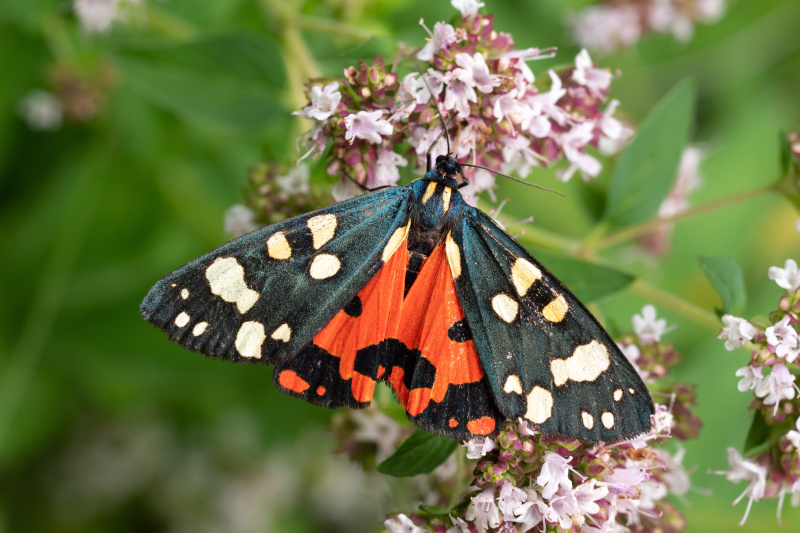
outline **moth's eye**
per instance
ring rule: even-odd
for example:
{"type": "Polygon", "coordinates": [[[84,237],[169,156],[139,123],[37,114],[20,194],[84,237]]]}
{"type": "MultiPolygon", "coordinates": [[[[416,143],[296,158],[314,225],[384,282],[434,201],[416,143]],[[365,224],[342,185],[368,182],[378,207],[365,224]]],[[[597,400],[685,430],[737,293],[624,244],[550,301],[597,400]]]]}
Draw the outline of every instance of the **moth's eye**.
{"type": "Polygon", "coordinates": [[[446,157],[443,155],[439,155],[436,159],[436,165],[441,164],[445,161],[446,157]]]}

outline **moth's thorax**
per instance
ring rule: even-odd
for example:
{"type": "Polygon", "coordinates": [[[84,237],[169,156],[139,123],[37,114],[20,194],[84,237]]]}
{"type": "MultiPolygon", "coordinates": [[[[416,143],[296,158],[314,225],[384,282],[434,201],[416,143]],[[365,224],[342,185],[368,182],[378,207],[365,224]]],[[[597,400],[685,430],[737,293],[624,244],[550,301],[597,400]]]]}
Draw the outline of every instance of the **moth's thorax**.
{"type": "Polygon", "coordinates": [[[448,186],[442,182],[430,181],[426,178],[418,181],[415,190],[418,202],[418,217],[417,221],[422,231],[432,231],[440,229],[443,221],[462,201],[461,196],[457,188],[448,186]]]}

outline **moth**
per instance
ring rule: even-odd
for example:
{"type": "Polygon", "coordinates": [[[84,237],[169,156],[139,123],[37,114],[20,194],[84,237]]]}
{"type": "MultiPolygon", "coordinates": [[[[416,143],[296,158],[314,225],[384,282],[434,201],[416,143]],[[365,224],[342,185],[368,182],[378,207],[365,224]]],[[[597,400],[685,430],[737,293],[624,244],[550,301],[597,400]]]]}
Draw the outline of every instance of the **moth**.
{"type": "Polygon", "coordinates": [[[408,185],[385,188],[267,227],[234,240],[170,273],[151,289],[141,305],[141,315],[186,348],[220,359],[272,364],[274,385],[282,392],[325,407],[364,408],[370,404],[377,382],[388,383],[413,423],[428,431],[457,439],[497,434],[505,420],[522,418],[543,434],[592,442],[616,442],[649,432],[654,406],[645,384],[608,334],[582,303],[552,274],[485,213],[466,204],[458,189],[463,186],[462,165],[451,155],[438,155],[433,166],[429,153],[426,175],[408,185]]]}

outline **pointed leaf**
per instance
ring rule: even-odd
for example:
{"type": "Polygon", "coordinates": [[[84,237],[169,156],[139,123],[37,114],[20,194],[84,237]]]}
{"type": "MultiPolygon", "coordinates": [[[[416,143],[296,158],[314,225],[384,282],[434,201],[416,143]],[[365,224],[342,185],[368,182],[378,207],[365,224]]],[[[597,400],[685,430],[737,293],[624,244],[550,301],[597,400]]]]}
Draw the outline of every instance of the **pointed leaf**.
{"type": "Polygon", "coordinates": [[[746,301],[746,295],[743,275],[741,269],[736,261],[730,258],[717,256],[700,256],[698,260],[702,269],[722,299],[723,305],[717,314],[730,314],[738,316],[744,309],[746,301]]]}
{"type": "Polygon", "coordinates": [[[626,288],[636,278],[632,275],[612,268],[561,256],[557,256],[542,252],[535,252],[534,256],[554,274],[583,302],[590,302],[620,291],[626,288]]]}
{"type": "Polygon", "coordinates": [[[644,120],[633,140],[623,152],[611,178],[605,217],[612,226],[626,226],[642,222],[654,216],[674,181],[683,149],[687,142],[692,121],[695,93],[693,81],[685,80],[679,84],[657,104],[644,120]]]}
{"type": "Polygon", "coordinates": [[[457,444],[455,440],[442,437],[420,430],[418,430],[401,444],[399,448],[388,458],[378,465],[377,470],[381,473],[398,477],[412,476],[423,473],[428,473],[435,469],[438,465],[445,461],[455,448],[457,444]]]}

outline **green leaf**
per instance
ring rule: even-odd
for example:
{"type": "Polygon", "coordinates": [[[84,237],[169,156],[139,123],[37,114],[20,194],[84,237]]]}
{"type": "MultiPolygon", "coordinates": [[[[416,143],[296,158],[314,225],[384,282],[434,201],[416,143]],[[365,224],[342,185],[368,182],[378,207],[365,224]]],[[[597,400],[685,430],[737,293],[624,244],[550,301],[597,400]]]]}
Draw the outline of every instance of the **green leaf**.
{"type": "Polygon", "coordinates": [[[451,509],[442,506],[432,505],[426,505],[422,504],[419,506],[419,510],[428,515],[434,517],[446,516],[450,514],[451,509]]]}
{"type": "Polygon", "coordinates": [[[632,142],[623,152],[611,178],[605,217],[612,226],[627,226],[644,221],[654,216],[674,181],[682,151],[688,140],[693,114],[695,92],[693,82],[685,79],[660,101],[644,120],[632,142]]]}
{"type": "Polygon", "coordinates": [[[149,101],[187,119],[208,121],[238,129],[249,130],[267,127],[277,116],[289,114],[279,102],[280,90],[284,84],[283,66],[276,45],[269,39],[253,37],[247,33],[200,40],[188,44],[152,46],[148,47],[124,46],[117,51],[117,62],[124,75],[124,84],[149,101]]]}
{"type": "Polygon", "coordinates": [[[561,256],[552,255],[544,252],[538,252],[533,255],[549,270],[554,274],[583,302],[590,302],[620,291],[626,288],[636,278],[632,275],[612,268],[561,256]]]}
{"type": "Polygon", "coordinates": [[[421,430],[418,430],[401,444],[399,448],[387,459],[378,465],[377,472],[398,477],[404,477],[430,472],[447,459],[458,443],[454,440],[438,436],[421,430]]]}
{"type": "Polygon", "coordinates": [[[721,297],[723,305],[717,314],[730,314],[738,316],[744,309],[746,302],[746,295],[743,275],[740,267],[734,259],[717,256],[700,256],[698,260],[703,271],[721,297]]]}
{"type": "Polygon", "coordinates": [[[754,415],[744,446],[744,455],[748,455],[758,448],[769,443],[770,429],[761,411],[757,409],[754,411],[754,415]]]}

